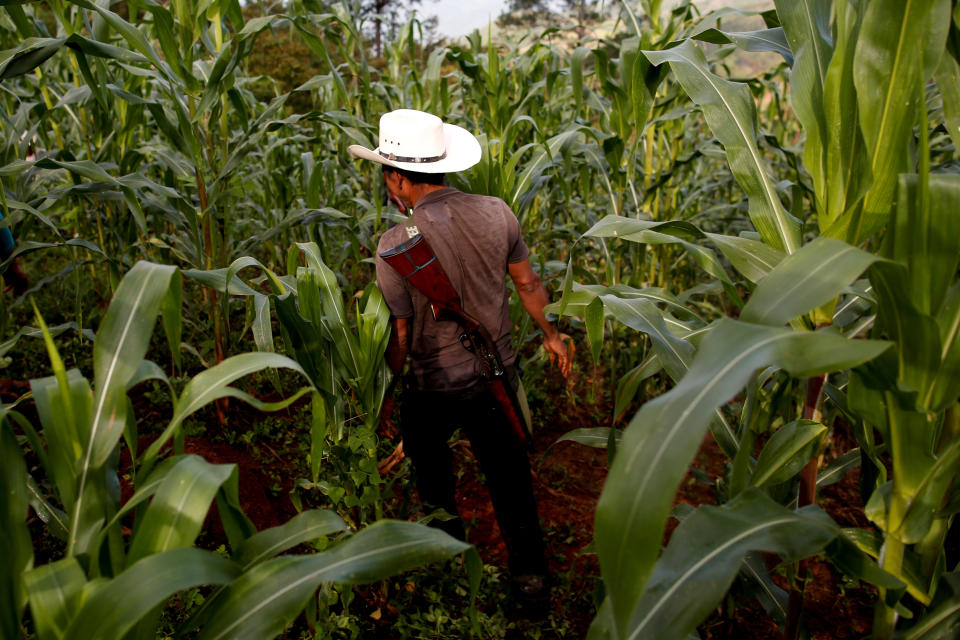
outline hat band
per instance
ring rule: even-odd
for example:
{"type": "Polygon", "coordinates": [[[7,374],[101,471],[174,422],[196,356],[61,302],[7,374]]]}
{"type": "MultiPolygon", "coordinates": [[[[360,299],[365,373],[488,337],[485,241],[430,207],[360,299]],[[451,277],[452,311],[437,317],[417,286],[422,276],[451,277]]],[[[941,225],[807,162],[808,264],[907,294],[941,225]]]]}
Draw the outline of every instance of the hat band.
{"type": "Polygon", "coordinates": [[[437,162],[446,158],[446,152],[438,156],[428,157],[416,157],[398,156],[392,153],[388,154],[378,150],[379,155],[386,159],[396,162],[419,163],[428,163],[437,162]]]}

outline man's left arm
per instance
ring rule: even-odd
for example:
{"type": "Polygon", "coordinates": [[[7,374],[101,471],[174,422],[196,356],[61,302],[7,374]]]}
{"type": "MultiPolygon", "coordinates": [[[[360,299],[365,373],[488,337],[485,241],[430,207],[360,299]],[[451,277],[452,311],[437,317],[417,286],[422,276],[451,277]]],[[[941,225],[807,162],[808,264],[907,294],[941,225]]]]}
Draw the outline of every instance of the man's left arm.
{"type": "Polygon", "coordinates": [[[529,259],[525,259],[508,265],[508,272],[515,285],[525,309],[544,333],[544,347],[551,356],[551,360],[556,359],[563,376],[567,377],[571,366],[567,342],[570,337],[559,332],[554,324],[547,319],[543,311],[544,307],[549,303],[549,297],[538,276],[530,264],[529,259]]]}

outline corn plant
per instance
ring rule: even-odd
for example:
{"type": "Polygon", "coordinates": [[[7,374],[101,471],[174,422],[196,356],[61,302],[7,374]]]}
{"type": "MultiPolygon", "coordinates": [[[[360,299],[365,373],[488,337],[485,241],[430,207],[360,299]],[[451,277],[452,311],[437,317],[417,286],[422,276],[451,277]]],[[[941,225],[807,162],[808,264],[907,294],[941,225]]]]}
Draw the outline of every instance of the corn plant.
{"type": "Polygon", "coordinates": [[[201,585],[220,586],[193,618],[184,622],[184,629],[201,628],[200,637],[272,638],[294,619],[321,582],[364,583],[461,552],[468,546],[441,533],[416,524],[382,521],[320,554],[274,557],[306,541],[350,532],[345,522],[331,511],[305,511],[286,524],[258,533],[239,507],[236,465],[211,465],[198,456],[161,456],[162,445],[177,435],[185,418],[220,397],[234,397],[266,411],[284,408],[310,390],[309,386],[278,403],[266,404],[229,385],[242,376],[271,367],[284,367],[305,375],[297,363],[277,353],[242,353],[194,376],[173,402],[173,417],[158,439],[139,457],[136,450],[137,428],[127,390],[148,379],[167,380],[159,366],[144,358],[157,316],[161,314],[170,346],[176,350],[180,319],[178,275],[174,267],[140,262],[124,277],[98,330],[94,348],[94,389],[77,369],[65,370],[52,338],[39,316],[54,375],[30,381],[42,428],[38,430],[14,409],[4,407],[0,436],[4,456],[3,493],[4,535],[9,537],[11,560],[2,578],[9,589],[1,606],[4,635],[15,636],[26,601],[38,638],[87,637],[155,637],[161,605],[176,592],[201,585]],[[56,561],[32,569],[32,550],[24,519],[28,503],[46,521],[52,534],[64,540],[64,556],[56,561]],[[229,559],[192,546],[214,500],[233,553],[229,559]],[[135,493],[121,506],[118,492],[117,459],[120,439],[125,438],[136,465],[135,493]],[[13,425],[23,430],[23,446],[29,449],[43,475],[38,481],[25,466],[13,425]],[[129,541],[120,532],[131,513],[136,515],[129,541]]]}
{"type": "MultiPolygon", "coordinates": [[[[569,279],[560,311],[584,317],[593,340],[603,339],[597,328],[607,314],[649,336],[655,357],[678,385],[642,407],[621,438],[592,437],[617,449],[597,512],[596,539],[608,598],[590,632],[597,637],[657,637],[689,634],[720,599],[739,570],[758,579],[770,595],[779,596],[750,561],[751,551],[771,551],[791,560],[826,549],[840,569],[880,586],[874,637],[892,637],[904,592],[927,614],[905,631],[906,637],[940,637],[957,619],[956,575],[943,573],[943,538],[952,516],[956,402],[956,310],[951,291],[956,288],[955,175],[931,174],[923,85],[935,72],[946,96],[953,90],[954,57],[945,47],[952,3],[838,3],[812,2],[779,4],[780,42],[789,41],[793,103],[806,135],[804,165],[811,183],[810,214],[823,236],[803,245],[799,220],[783,206],[757,142],[755,106],[746,88],[712,73],[703,54],[689,39],[668,50],[643,52],[653,64],[667,63],[726,151],[731,170],[747,196],[755,237],[735,237],[706,233],[690,225],[606,218],[584,235],[680,245],[720,284],[731,282],[704,243],[714,244],[753,289],[737,320],[724,319],[707,326],[660,293],[623,287],[575,286],[569,279]],[[859,530],[843,532],[812,505],[817,479],[816,454],[824,434],[823,390],[826,373],[838,374],[830,396],[858,423],[862,449],[883,476],[882,458],[892,461],[892,480],[870,488],[868,513],[885,535],[881,538],[859,530]],[[686,515],[661,556],[660,541],[674,491],[710,424],[719,444],[732,457],[727,503],[686,515]],[[761,402],[778,388],[798,390],[799,397],[755,460],[752,451],[758,420],[777,420],[777,408],[761,402]],[[747,394],[739,426],[727,430],[715,412],[746,386],[747,394]],[[801,466],[799,495],[776,487],[793,481],[801,466]],[[907,152],[919,124],[917,165],[907,152]],[[866,330],[887,341],[857,339],[866,330]],[[877,254],[854,247],[869,240],[877,254]],[[769,499],[786,496],[787,508],[769,499]]],[[[792,638],[799,632],[798,597],[769,599],[792,638]]],[[[646,376],[659,367],[642,366],[646,376]]]]}
{"type": "Polygon", "coordinates": [[[375,432],[391,377],[384,356],[389,333],[389,312],[379,290],[370,283],[355,300],[353,313],[347,308],[337,275],[324,263],[319,246],[314,243],[300,243],[292,247],[288,255],[288,275],[281,277],[251,257],[238,259],[228,269],[210,272],[189,270],[186,274],[225,294],[249,297],[253,311],[250,325],[259,349],[266,354],[274,350],[270,308],[275,307],[287,353],[298,363],[310,383],[312,416],[310,461],[311,479],[300,483],[303,488],[317,488],[324,492],[335,506],[346,508],[345,514],[355,510],[357,523],[367,520],[367,509],[376,519],[381,516],[380,478],[377,468],[375,432]],[[269,296],[261,293],[236,275],[249,268],[257,268],[266,274],[272,292],[269,296]],[[333,466],[326,475],[340,480],[320,481],[321,468],[325,463],[333,466]],[[306,266],[297,266],[301,257],[306,266]]]}

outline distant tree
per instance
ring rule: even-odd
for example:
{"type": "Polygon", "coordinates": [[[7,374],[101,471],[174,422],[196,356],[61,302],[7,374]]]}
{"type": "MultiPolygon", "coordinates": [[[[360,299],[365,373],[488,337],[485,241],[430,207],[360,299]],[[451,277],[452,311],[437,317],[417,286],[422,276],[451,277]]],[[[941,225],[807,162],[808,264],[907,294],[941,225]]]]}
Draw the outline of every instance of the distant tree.
{"type": "MultiPolygon", "coordinates": [[[[265,78],[251,85],[252,92],[261,100],[268,101],[278,93],[288,93],[316,75],[323,73],[326,68],[325,62],[317,57],[294,31],[288,26],[271,29],[260,34],[255,42],[253,49],[245,61],[247,73],[251,76],[264,76],[265,78]]],[[[296,112],[304,113],[312,110],[312,99],[309,92],[299,92],[290,96],[286,104],[296,112]]],[[[262,11],[259,6],[251,4],[243,8],[245,20],[260,16],[262,11]]],[[[283,12],[282,5],[266,9],[270,13],[283,12]]]]}
{"type": "MultiPolygon", "coordinates": [[[[382,57],[383,52],[384,34],[394,37],[399,26],[408,20],[413,10],[422,5],[422,0],[364,0],[361,4],[361,17],[371,17],[374,21],[373,33],[375,54],[377,58],[382,57]]],[[[436,19],[433,17],[423,22],[429,32],[436,27],[436,19]]]]}
{"type": "Polygon", "coordinates": [[[596,4],[596,0],[509,0],[504,12],[498,17],[497,21],[501,26],[547,24],[556,24],[564,14],[576,11],[578,25],[582,26],[595,17],[594,13],[587,11],[590,5],[596,4]]]}

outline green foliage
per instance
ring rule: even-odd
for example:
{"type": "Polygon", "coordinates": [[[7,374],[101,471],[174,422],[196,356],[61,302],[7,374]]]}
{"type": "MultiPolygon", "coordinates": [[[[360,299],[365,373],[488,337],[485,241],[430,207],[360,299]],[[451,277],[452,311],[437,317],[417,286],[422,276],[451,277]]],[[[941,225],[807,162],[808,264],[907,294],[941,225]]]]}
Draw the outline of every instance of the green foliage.
{"type": "MultiPolygon", "coordinates": [[[[439,537],[422,549],[404,524],[384,523],[341,542],[342,521],[358,526],[379,518],[388,487],[378,473],[376,424],[390,380],[382,361],[388,318],[369,265],[378,235],[393,220],[376,167],[346,160],[346,144],[372,145],[380,113],[402,106],[432,111],[479,134],[484,155],[478,166],[450,178],[455,186],[504,199],[517,213],[545,281],[562,285],[563,299],[549,308],[585,336],[595,366],[618,379],[612,420],[566,439],[607,448],[612,470],[597,512],[596,541],[607,597],[591,633],[599,636],[685,634],[721,599],[738,569],[760,587],[778,620],[785,614],[758,550],[798,557],[823,550],[844,573],[880,587],[876,637],[935,637],[956,622],[957,581],[943,561],[943,539],[956,511],[960,290],[957,283],[957,166],[960,11],[952,0],[788,1],[760,15],[724,10],[700,16],[691,3],[616,5],[620,31],[566,48],[552,33],[490,48],[477,32],[456,46],[429,48],[420,22],[394,30],[372,64],[369,39],[379,23],[363,18],[358,3],[295,2],[260,13],[235,3],[55,1],[4,5],[0,19],[0,69],[5,125],[0,131],[0,211],[13,229],[41,311],[33,328],[21,296],[0,309],[7,370],[30,382],[40,424],[7,407],[0,428],[3,535],[11,554],[0,615],[4,635],[17,636],[26,598],[36,636],[153,634],[162,604],[178,590],[218,584],[185,624],[230,635],[232,619],[265,602],[264,589],[302,579],[250,633],[275,634],[305,606],[315,628],[360,633],[350,614],[351,589],[317,585],[331,575],[350,584],[358,576],[326,571],[361,547],[386,563],[353,567],[370,579],[463,549],[439,537]],[[309,458],[296,497],[337,511],[308,511],[274,531],[255,533],[237,505],[236,470],[180,455],[185,422],[214,400],[232,399],[274,411],[309,395],[309,458]],[[868,514],[880,532],[838,531],[814,508],[794,509],[801,467],[818,487],[835,480],[862,459],[868,514]],[[660,541],[675,491],[707,428],[730,460],[715,490],[722,504],[689,514],[664,552],[660,541]],[[25,500],[64,543],[65,555],[34,569],[24,539],[25,500]],[[144,453],[136,451],[141,422],[127,392],[147,380],[170,413],[158,419],[160,436],[144,453]],[[203,516],[215,500],[230,542],[230,560],[193,548],[203,516]],[[860,447],[817,469],[837,416],[850,423],[860,447]],[[123,505],[115,495],[116,455],[122,439],[134,454],[134,496],[123,505]],[[103,604],[162,561],[162,580],[119,609],[103,604]],[[258,370],[283,394],[263,402],[232,385],[258,370]],[[329,542],[321,555],[272,557],[280,539],[329,542]],[[740,51],[777,53],[775,67],[738,78],[740,51]],[[387,536],[411,541],[410,554],[376,555],[387,536]],[[32,338],[42,338],[53,369],[41,369],[32,338]],[[755,21],[744,33],[730,28],[730,17],[755,21]],[[615,421],[635,413],[624,430],[615,421]]],[[[403,618],[410,629],[468,624],[435,608],[403,618]]]]}

